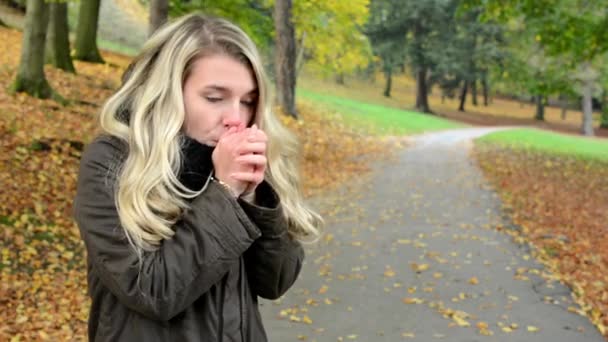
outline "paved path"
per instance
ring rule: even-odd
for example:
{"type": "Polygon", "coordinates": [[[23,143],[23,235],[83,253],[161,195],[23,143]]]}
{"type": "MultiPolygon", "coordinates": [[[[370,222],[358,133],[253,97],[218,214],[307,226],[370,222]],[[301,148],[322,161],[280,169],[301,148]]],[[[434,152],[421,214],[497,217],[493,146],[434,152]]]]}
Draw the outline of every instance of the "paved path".
{"type": "Polygon", "coordinates": [[[544,269],[532,259],[526,246],[514,243],[509,235],[499,232],[494,228],[517,229],[501,213],[499,199],[483,180],[482,175],[467,154],[472,138],[487,133],[492,129],[467,129],[420,136],[413,140],[413,145],[399,153],[397,161],[380,167],[354,191],[337,193],[329,208],[337,213],[327,215],[327,233],[331,235],[316,246],[307,248],[307,258],[301,277],[285,297],[276,302],[262,301],[261,309],[271,341],[403,341],[539,341],[570,342],[603,341],[601,335],[587,319],[567,310],[571,305],[570,290],[557,282],[549,282],[539,275],[544,269]]]}

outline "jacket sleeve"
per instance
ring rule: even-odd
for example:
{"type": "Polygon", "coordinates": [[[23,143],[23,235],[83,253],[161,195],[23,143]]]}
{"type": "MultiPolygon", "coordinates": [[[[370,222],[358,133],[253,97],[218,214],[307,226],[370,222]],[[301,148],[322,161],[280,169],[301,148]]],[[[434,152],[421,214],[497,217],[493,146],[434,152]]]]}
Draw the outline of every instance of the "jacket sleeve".
{"type": "Polygon", "coordinates": [[[163,241],[156,251],[143,253],[141,263],[127,239],[120,222],[114,200],[113,182],[109,181],[110,165],[116,162],[120,151],[115,142],[108,139],[98,139],[92,143],[82,157],[77,192],[74,203],[74,215],[87,249],[89,264],[105,286],[127,307],[153,319],[168,320],[184,310],[222,278],[229,269],[261,234],[259,230],[249,219],[236,200],[230,197],[221,186],[212,182],[203,193],[192,201],[190,210],[184,213],[180,221],[174,227],[175,234],[171,239],[163,241]]]}
{"type": "Polygon", "coordinates": [[[262,182],[256,191],[257,206],[239,198],[239,202],[245,211],[262,233],[262,236],[255,241],[245,254],[245,262],[250,286],[258,296],[271,300],[279,298],[291,287],[296,280],[300,272],[304,258],[304,251],[300,243],[292,239],[289,235],[287,229],[288,224],[284,216],[277,196],[268,183],[262,182]]]}

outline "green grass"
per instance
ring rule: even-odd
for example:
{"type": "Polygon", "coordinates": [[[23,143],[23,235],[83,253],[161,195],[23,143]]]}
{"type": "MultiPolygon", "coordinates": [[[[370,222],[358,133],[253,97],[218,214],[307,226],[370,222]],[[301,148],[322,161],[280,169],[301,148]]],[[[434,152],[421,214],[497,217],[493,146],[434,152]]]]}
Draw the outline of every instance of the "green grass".
{"type": "Polygon", "coordinates": [[[608,161],[608,141],[598,139],[572,136],[533,129],[515,129],[489,134],[475,140],[482,144],[496,144],[516,149],[527,149],[555,155],[571,157],[589,160],[608,161]]]}
{"type": "Polygon", "coordinates": [[[104,50],[110,51],[124,55],[129,56],[134,56],[138,54],[139,50],[122,44],[106,40],[100,39],[98,37],[97,41],[99,49],[104,50]]]}
{"type": "Polygon", "coordinates": [[[373,134],[382,135],[405,135],[446,129],[467,127],[465,125],[451,121],[435,116],[412,111],[401,110],[370,103],[362,102],[347,98],[326,94],[316,92],[305,89],[298,89],[297,93],[300,98],[340,114],[348,123],[356,127],[363,128],[373,134]]]}

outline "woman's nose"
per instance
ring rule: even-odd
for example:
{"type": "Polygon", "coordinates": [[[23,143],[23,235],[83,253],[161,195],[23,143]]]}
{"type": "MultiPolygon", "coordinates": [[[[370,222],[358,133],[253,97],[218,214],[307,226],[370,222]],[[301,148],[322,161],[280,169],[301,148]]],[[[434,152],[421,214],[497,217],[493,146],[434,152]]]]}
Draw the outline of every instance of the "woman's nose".
{"type": "Polygon", "coordinates": [[[223,116],[223,123],[225,127],[239,126],[243,123],[242,122],[240,115],[240,101],[237,101],[236,104],[231,104],[229,108],[226,108],[226,109],[223,116]]]}

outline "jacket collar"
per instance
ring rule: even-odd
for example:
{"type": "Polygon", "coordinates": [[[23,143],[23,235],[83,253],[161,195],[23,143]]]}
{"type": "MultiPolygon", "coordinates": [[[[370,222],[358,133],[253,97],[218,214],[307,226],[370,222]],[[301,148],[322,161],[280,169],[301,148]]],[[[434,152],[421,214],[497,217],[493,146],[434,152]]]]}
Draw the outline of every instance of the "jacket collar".
{"type": "Polygon", "coordinates": [[[179,180],[188,188],[196,191],[202,188],[209,175],[213,170],[212,155],[214,147],[203,144],[189,137],[184,135],[181,152],[182,152],[182,167],[179,174],[179,180]]]}

